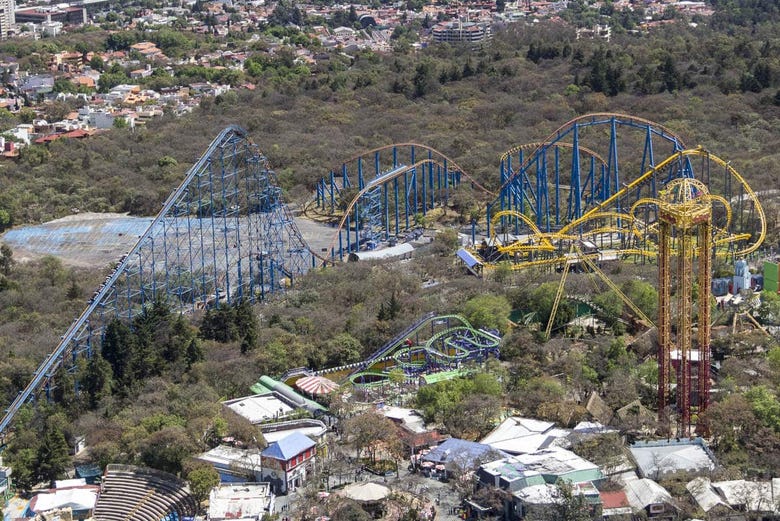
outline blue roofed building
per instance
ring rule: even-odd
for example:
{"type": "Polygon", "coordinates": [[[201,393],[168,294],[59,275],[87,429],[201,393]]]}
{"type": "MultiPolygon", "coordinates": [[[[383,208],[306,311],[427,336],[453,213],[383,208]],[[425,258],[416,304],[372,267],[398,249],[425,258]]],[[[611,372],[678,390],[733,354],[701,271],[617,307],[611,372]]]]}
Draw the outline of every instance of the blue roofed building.
{"type": "Polygon", "coordinates": [[[430,462],[437,466],[443,466],[448,473],[458,474],[470,471],[476,471],[482,464],[508,457],[510,455],[487,445],[456,438],[450,438],[422,457],[422,462],[430,462]]]}
{"type": "Polygon", "coordinates": [[[262,481],[271,483],[271,491],[277,494],[285,494],[296,489],[304,484],[308,476],[312,475],[315,469],[316,443],[306,436],[298,432],[293,433],[272,443],[261,453],[262,461],[262,481]]]}
{"type": "Polygon", "coordinates": [[[482,277],[483,263],[470,252],[464,248],[460,248],[456,254],[470,272],[478,277],[482,277]]]}

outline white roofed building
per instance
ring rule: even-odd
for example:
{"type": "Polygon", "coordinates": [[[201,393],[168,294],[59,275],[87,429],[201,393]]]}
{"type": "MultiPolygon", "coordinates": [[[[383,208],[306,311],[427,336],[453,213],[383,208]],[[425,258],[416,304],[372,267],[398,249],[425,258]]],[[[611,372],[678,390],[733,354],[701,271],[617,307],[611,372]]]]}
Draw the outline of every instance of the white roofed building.
{"type": "Polygon", "coordinates": [[[714,456],[701,439],[691,440],[668,440],[645,442],[636,442],[630,446],[630,451],[637,464],[637,469],[640,476],[657,480],[663,477],[668,477],[680,472],[694,473],[699,472],[707,472],[715,469],[716,465],[714,456]]]}
{"type": "Polygon", "coordinates": [[[273,514],[275,495],[271,492],[269,483],[234,483],[227,485],[223,485],[213,488],[209,496],[209,503],[208,520],[215,521],[237,520],[242,521],[259,521],[267,514],[273,514]]]}
{"type": "Polygon", "coordinates": [[[226,483],[241,483],[249,481],[259,481],[262,476],[262,468],[261,455],[259,451],[242,449],[225,445],[220,445],[195,457],[195,459],[209,464],[215,468],[219,473],[221,482],[226,483]]]}
{"type": "Polygon", "coordinates": [[[626,481],[624,491],[625,489],[627,499],[636,515],[644,511],[645,515],[650,519],[665,519],[672,520],[677,518],[677,508],[670,493],[664,488],[651,479],[643,478],[639,479],[633,479],[626,481]]]}
{"type": "Polygon", "coordinates": [[[262,395],[259,394],[235,399],[223,402],[223,405],[237,414],[245,418],[253,424],[257,424],[274,421],[279,421],[292,415],[296,412],[297,406],[278,393],[273,392],[262,395]]]}
{"type": "Polygon", "coordinates": [[[555,427],[556,423],[521,417],[508,417],[484,438],[480,442],[494,448],[512,454],[526,454],[553,447],[567,447],[571,444],[566,438],[572,431],[555,427]]]}

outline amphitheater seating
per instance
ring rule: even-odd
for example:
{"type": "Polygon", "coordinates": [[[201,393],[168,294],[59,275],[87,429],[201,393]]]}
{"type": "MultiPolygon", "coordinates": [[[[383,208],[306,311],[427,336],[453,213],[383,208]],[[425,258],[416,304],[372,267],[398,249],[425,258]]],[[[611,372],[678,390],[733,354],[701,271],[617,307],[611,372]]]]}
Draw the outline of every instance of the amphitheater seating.
{"type": "Polygon", "coordinates": [[[106,470],[94,511],[94,521],[159,521],[172,514],[181,519],[186,516],[194,516],[197,509],[186,482],[168,473],[146,468],[126,465],[109,465],[106,470]]]}

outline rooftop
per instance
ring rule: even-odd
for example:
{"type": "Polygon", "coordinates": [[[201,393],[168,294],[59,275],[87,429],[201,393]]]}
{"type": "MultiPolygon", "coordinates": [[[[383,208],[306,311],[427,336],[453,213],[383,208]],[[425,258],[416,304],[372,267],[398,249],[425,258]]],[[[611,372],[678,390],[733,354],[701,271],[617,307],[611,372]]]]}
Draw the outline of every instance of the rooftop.
{"type": "Polygon", "coordinates": [[[273,511],[274,496],[270,491],[270,483],[242,483],[238,484],[223,485],[213,488],[209,496],[209,519],[213,520],[260,519],[264,514],[273,511]]]}
{"type": "Polygon", "coordinates": [[[660,477],[682,471],[689,472],[701,472],[715,469],[716,464],[713,456],[702,440],[674,440],[654,442],[637,442],[630,446],[630,450],[637,463],[640,476],[656,479],[660,477]]]}
{"type": "Polygon", "coordinates": [[[488,445],[455,438],[449,438],[440,445],[422,457],[424,461],[430,461],[439,464],[451,464],[460,466],[464,468],[475,468],[480,464],[504,458],[509,455],[488,445]]]}
{"type": "Polygon", "coordinates": [[[631,513],[630,505],[624,490],[618,490],[614,491],[601,491],[600,494],[602,505],[605,510],[627,509],[627,514],[631,513]]]}
{"type": "Polygon", "coordinates": [[[561,502],[562,500],[558,492],[558,486],[546,483],[544,484],[530,486],[514,493],[514,495],[525,503],[532,504],[556,504],[561,502]]]}
{"type": "Polygon", "coordinates": [[[556,428],[554,423],[527,418],[517,417],[511,417],[506,419],[480,442],[512,454],[530,453],[553,446],[568,446],[569,442],[565,439],[571,431],[564,429],[556,428]]]}
{"type": "Polygon", "coordinates": [[[712,484],[708,478],[698,477],[686,484],[686,488],[692,496],[701,509],[706,513],[718,506],[727,506],[720,496],[712,489],[712,484]]]}
{"type": "Polygon", "coordinates": [[[642,478],[644,479],[636,479],[627,481],[625,485],[626,496],[632,508],[636,511],[642,510],[653,504],[670,503],[672,498],[668,491],[651,479],[642,478]]]}
{"type": "Polygon", "coordinates": [[[315,442],[306,436],[298,432],[293,433],[271,444],[262,452],[262,456],[265,457],[283,461],[287,461],[307,450],[315,446],[315,442]]]}
{"type": "Polygon", "coordinates": [[[409,430],[415,433],[422,433],[427,432],[424,421],[418,412],[412,409],[396,407],[394,406],[383,406],[380,410],[381,414],[390,419],[400,423],[409,430]]]}
{"type": "Polygon", "coordinates": [[[282,418],[290,414],[295,410],[287,401],[281,399],[276,393],[264,395],[254,395],[223,402],[224,405],[236,413],[253,423],[259,423],[268,420],[282,418]]]}
{"type": "Polygon", "coordinates": [[[199,455],[197,459],[222,468],[234,468],[245,469],[254,471],[261,468],[261,454],[257,451],[252,451],[237,448],[226,445],[220,445],[199,455]]]}
{"type": "Polygon", "coordinates": [[[576,483],[580,482],[598,480],[604,478],[597,465],[587,460],[568,450],[559,448],[543,450],[534,453],[518,455],[516,459],[525,465],[528,470],[533,470],[547,476],[565,477],[576,472],[585,472],[580,478],[570,480],[576,483]]]}
{"type": "Polygon", "coordinates": [[[319,439],[327,432],[327,428],[322,421],[314,419],[302,419],[262,426],[263,437],[269,444],[280,440],[293,432],[297,432],[303,434],[312,439],[319,439]]]}
{"type": "Polygon", "coordinates": [[[780,507],[777,502],[780,498],[780,491],[776,491],[774,486],[780,485],[780,479],[775,478],[771,481],[763,482],[740,480],[725,481],[712,483],[713,488],[715,489],[729,506],[742,510],[753,511],[780,512],[780,507]]]}

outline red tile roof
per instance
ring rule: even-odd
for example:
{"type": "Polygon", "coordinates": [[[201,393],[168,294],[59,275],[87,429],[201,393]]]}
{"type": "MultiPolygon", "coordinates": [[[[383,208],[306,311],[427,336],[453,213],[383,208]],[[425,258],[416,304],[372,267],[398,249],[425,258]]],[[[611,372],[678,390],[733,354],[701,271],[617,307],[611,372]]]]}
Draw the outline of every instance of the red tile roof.
{"type": "Polygon", "coordinates": [[[617,491],[601,491],[600,495],[602,502],[603,508],[606,509],[621,508],[630,506],[624,490],[619,490],[617,491]]]}

